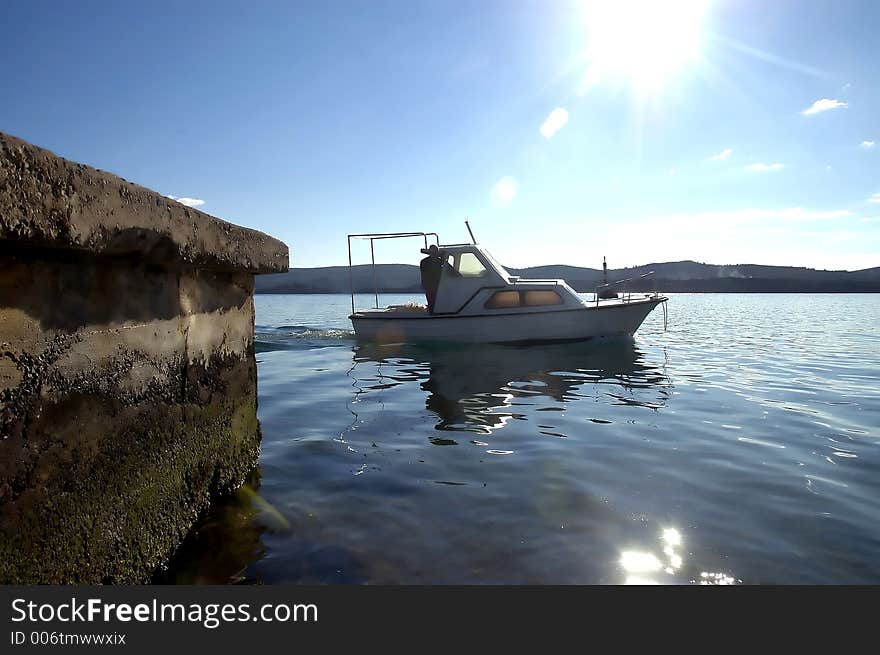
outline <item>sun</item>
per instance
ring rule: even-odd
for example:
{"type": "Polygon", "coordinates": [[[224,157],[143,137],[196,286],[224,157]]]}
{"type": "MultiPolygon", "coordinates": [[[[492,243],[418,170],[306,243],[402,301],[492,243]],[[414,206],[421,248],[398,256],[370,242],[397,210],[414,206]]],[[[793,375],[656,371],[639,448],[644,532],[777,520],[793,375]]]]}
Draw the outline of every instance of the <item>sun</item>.
{"type": "Polygon", "coordinates": [[[589,62],[584,82],[591,85],[609,77],[626,77],[639,91],[653,91],[663,86],[670,76],[688,62],[699,56],[703,38],[703,22],[709,2],[705,0],[584,0],[583,6],[588,40],[586,55],[589,62]]]}

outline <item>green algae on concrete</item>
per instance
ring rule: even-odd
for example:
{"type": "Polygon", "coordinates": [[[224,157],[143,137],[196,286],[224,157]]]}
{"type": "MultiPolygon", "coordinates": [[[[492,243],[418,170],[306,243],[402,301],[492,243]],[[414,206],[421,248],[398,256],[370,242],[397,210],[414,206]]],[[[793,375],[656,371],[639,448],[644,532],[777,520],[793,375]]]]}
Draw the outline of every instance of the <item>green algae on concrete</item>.
{"type": "Polygon", "coordinates": [[[213,498],[235,491],[255,464],[260,446],[253,337],[253,275],[287,268],[285,245],[262,234],[225,223],[102,172],[64,160],[0,132],[0,583],[145,583],[169,557],[213,498]]]}

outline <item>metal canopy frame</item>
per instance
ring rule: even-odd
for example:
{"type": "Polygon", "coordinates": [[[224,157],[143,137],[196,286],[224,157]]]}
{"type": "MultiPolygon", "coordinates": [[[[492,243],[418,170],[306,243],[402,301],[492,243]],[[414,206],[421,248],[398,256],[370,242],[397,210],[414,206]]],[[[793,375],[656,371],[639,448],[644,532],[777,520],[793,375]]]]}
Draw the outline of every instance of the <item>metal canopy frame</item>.
{"type": "Polygon", "coordinates": [[[433,237],[436,245],[440,248],[439,237],[435,232],[399,232],[397,233],[377,233],[347,234],[351,302],[352,314],[355,314],[355,304],[354,295],[352,254],[351,245],[353,239],[366,240],[370,240],[371,260],[371,268],[374,290],[375,306],[378,310],[378,289],[376,279],[374,242],[378,240],[422,237],[425,249],[428,249],[428,238],[433,237]]]}

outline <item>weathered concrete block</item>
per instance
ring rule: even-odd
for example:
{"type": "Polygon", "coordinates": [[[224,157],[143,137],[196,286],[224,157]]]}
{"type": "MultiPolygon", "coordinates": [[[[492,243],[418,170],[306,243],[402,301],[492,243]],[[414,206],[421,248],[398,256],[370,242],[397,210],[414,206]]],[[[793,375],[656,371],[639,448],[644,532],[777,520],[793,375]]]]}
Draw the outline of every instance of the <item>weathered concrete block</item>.
{"type": "Polygon", "coordinates": [[[236,488],[256,462],[260,442],[253,343],[253,275],[288,269],[287,246],[258,232],[226,223],[103,172],[58,157],[0,132],[0,582],[141,582],[166,560],[213,497],[236,488]]]}

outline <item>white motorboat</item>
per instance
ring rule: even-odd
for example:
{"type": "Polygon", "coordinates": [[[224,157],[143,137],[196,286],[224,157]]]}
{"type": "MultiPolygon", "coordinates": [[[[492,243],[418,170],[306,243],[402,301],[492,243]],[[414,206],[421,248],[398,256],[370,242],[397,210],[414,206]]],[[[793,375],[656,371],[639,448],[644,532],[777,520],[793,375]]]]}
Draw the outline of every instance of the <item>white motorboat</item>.
{"type": "MultiPolygon", "coordinates": [[[[370,239],[372,254],[375,239],[422,237],[427,252],[429,238],[433,239],[440,252],[442,268],[433,311],[422,305],[396,305],[378,308],[378,290],[374,288],[376,308],[356,311],[354,288],[352,288],[352,312],[350,316],[357,339],[384,343],[438,341],[485,343],[577,341],[601,337],[632,336],[653,308],[665,303],[669,299],[657,293],[618,293],[608,299],[607,289],[628,281],[598,286],[593,298],[582,299],[563,279],[526,279],[509,273],[483,248],[474,242],[467,244],[440,244],[436,233],[411,232],[349,235],[349,264],[351,268],[351,239],[370,239]]],[[[373,255],[373,278],[375,282],[375,259],[373,255]]]]}

